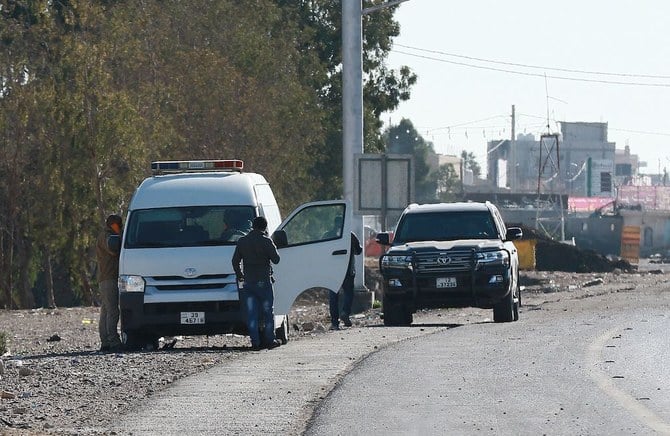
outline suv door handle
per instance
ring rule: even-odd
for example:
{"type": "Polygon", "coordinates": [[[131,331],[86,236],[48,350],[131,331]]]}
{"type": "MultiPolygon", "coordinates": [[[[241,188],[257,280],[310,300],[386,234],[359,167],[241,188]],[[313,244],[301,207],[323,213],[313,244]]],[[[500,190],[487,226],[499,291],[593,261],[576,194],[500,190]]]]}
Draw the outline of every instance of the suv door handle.
{"type": "Polygon", "coordinates": [[[337,250],[332,252],[332,255],[343,255],[347,254],[347,250],[345,249],[343,250],[337,250]]]}

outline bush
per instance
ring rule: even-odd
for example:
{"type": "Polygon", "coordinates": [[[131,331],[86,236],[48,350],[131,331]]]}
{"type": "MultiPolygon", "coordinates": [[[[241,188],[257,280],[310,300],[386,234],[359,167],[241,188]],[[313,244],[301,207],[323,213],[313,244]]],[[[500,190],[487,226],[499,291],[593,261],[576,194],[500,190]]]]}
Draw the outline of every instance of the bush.
{"type": "Polygon", "coordinates": [[[374,300],[373,303],[372,308],[376,309],[381,308],[382,305],[380,301],[378,300],[374,300]]]}

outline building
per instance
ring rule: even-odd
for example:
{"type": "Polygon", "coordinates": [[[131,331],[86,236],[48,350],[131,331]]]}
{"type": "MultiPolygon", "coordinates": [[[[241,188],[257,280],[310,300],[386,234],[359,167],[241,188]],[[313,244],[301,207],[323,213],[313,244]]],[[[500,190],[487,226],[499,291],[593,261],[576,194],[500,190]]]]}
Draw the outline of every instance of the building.
{"type": "Polygon", "coordinates": [[[488,180],[500,188],[505,187],[516,193],[566,193],[573,196],[592,197],[614,197],[616,180],[615,162],[620,162],[621,181],[637,172],[637,155],[631,155],[629,150],[622,153],[616,161],[615,144],[607,140],[607,123],[573,122],[561,122],[561,135],[543,135],[537,139],[532,135],[518,135],[515,141],[508,140],[490,141],[487,145],[488,180]]]}

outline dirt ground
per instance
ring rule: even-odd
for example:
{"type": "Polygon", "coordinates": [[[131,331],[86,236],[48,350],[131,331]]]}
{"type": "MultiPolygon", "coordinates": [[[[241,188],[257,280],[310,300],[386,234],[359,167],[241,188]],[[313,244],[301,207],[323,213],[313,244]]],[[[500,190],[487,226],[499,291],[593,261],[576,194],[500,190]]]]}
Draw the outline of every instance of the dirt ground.
{"type": "MultiPolygon", "coordinates": [[[[111,434],[103,430],[118,415],[133,409],[135,405],[178,380],[249,352],[249,338],[232,335],[180,338],[173,349],[162,349],[157,351],[102,354],[95,352],[99,346],[97,329],[98,309],[92,307],[0,311],[0,331],[6,334],[8,351],[0,359],[0,434],[111,434]]],[[[665,278],[663,270],[658,270],[624,273],[617,270],[610,273],[574,273],[539,271],[521,273],[523,311],[562,299],[586,298],[592,295],[632,290],[640,286],[651,286],[665,278]]],[[[303,295],[295,304],[289,316],[292,327],[291,341],[312,341],[317,348],[321,337],[327,334],[328,318],[327,294],[323,291],[303,295]]],[[[354,327],[383,325],[380,309],[372,309],[353,317],[354,327]]],[[[459,316],[459,309],[442,310],[444,316],[459,316]]],[[[415,319],[419,320],[435,310],[416,313],[415,319]]],[[[367,273],[374,286],[375,270],[367,273]]],[[[489,311],[480,310],[482,317],[491,316],[489,311]]]]}

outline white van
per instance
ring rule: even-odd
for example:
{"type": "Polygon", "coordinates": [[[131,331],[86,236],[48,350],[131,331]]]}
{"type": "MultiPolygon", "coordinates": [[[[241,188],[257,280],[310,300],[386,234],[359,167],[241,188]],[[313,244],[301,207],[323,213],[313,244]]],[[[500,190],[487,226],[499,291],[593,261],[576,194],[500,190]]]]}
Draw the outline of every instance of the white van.
{"type": "Polygon", "coordinates": [[[228,333],[247,334],[245,319],[239,300],[237,283],[231,262],[237,238],[249,231],[254,217],[263,216],[268,220],[268,231],[275,239],[281,259],[279,265],[274,265],[275,289],[275,324],[277,337],[285,343],[289,335],[288,313],[296,297],[307,289],[318,287],[337,291],[343,280],[347,268],[350,248],[351,208],[345,201],[320,201],[299,206],[283,223],[273,192],[264,177],[258,174],[243,172],[243,162],[239,160],[208,160],[204,161],[164,161],[151,163],[153,176],[142,181],[131,199],[121,243],[119,274],[121,340],[129,347],[134,348],[151,345],[156,349],[159,337],[181,335],[208,335],[228,333]],[[331,232],[337,216],[344,217],[335,237],[324,237],[331,232]]]}

